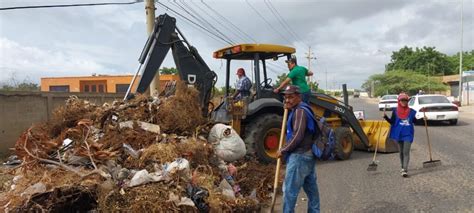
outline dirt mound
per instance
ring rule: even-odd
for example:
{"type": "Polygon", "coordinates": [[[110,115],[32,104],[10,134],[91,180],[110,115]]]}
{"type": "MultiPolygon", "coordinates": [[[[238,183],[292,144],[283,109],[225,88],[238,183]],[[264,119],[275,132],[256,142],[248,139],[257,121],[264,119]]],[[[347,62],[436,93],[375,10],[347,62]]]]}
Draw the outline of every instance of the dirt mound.
{"type": "Polygon", "coordinates": [[[204,124],[204,119],[201,113],[201,107],[199,103],[199,93],[196,89],[192,88],[188,88],[184,83],[177,84],[176,95],[169,97],[161,106],[158,112],[158,124],[162,127],[165,132],[184,132],[188,134],[194,133],[200,125],[204,124]]]}
{"type": "Polygon", "coordinates": [[[15,146],[16,155],[23,162],[18,167],[2,172],[10,174],[7,186],[3,184],[0,199],[0,206],[10,211],[36,211],[59,212],[73,210],[77,211],[132,212],[147,211],[168,212],[220,212],[224,211],[241,212],[252,212],[259,211],[261,204],[270,197],[274,168],[253,162],[241,162],[235,164],[239,171],[234,180],[241,186],[241,192],[235,197],[230,196],[224,189],[221,183],[226,181],[213,161],[215,160],[212,145],[206,141],[209,128],[201,114],[197,91],[182,84],[177,87],[176,95],[170,97],[154,98],[138,96],[127,102],[118,101],[100,106],[72,97],[64,105],[55,110],[53,118],[50,122],[33,125],[21,135],[15,146]]]}

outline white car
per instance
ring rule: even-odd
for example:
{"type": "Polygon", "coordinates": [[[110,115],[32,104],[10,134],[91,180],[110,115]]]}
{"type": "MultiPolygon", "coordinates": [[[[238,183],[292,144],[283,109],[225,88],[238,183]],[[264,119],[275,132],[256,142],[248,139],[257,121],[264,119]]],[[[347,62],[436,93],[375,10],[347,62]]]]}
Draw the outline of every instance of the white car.
{"type": "Polygon", "coordinates": [[[410,108],[414,109],[417,113],[416,114],[416,119],[423,119],[425,112],[427,120],[438,121],[448,121],[452,125],[456,125],[458,120],[459,115],[458,106],[450,102],[447,97],[443,95],[416,95],[418,96],[413,96],[410,100],[408,104],[410,108]]]}
{"type": "Polygon", "coordinates": [[[378,107],[380,111],[383,111],[384,107],[387,108],[384,110],[389,111],[393,109],[397,108],[398,104],[398,95],[384,95],[384,97],[383,95],[379,101],[378,106],[378,107]]]}

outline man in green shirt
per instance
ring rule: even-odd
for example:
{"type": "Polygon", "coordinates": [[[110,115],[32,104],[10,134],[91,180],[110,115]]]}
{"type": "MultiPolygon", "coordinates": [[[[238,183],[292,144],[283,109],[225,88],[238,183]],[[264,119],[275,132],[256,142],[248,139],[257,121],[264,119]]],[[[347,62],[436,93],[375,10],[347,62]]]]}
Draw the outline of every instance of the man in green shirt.
{"type": "Polygon", "coordinates": [[[312,72],[307,70],[305,67],[297,65],[297,60],[295,56],[292,56],[290,59],[285,61],[287,64],[290,71],[287,78],[282,82],[278,88],[274,89],[274,93],[279,93],[281,89],[286,87],[290,82],[291,80],[292,85],[295,85],[299,87],[301,92],[303,102],[309,103],[309,98],[311,94],[311,92],[310,88],[307,83],[306,78],[306,76],[312,76],[313,74],[312,72]]]}

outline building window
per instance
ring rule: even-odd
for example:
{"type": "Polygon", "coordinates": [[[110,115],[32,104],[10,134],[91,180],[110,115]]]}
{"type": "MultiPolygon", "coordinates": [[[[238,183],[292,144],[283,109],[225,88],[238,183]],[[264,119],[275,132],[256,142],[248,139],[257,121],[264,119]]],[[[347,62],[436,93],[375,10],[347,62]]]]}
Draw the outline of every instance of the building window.
{"type": "Polygon", "coordinates": [[[84,92],[89,92],[90,91],[89,86],[90,85],[84,85],[84,92]]]}
{"type": "Polygon", "coordinates": [[[99,86],[98,84],[98,92],[100,93],[104,93],[104,85],[100,84],[99,86]]]}
{"type": "Polygon", "coordinates": [[[69,85],[62,85],[58,86],[49,86],[49,91],[52,92],[69,92],[69,85]]]}
{"type": "Polygon", "coordinates": [[[95,85],[91,85],[91,92],[97,92],[97,86],[95,85]]]}
{"type": "Polygon", "coordinates": [[[116,93],[126,93],[130,84],[116,84],[116,93]]]}

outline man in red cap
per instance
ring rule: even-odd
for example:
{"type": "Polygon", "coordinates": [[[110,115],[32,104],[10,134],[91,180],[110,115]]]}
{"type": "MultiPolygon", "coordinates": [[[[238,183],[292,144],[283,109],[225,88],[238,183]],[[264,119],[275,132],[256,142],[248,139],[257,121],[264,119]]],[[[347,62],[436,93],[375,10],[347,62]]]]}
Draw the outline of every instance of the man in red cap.
{"type": "Polygon", "coordinates": [[[244,98],[245,97],[249,97],[250,95],[250,90],[252,86],[251,80],[246,76],[245,71],[243,68],[239,68],[236,73],[239,79],[238,80],[236,90],[232,96],[234,100],[240,100],[244,98]]]}

